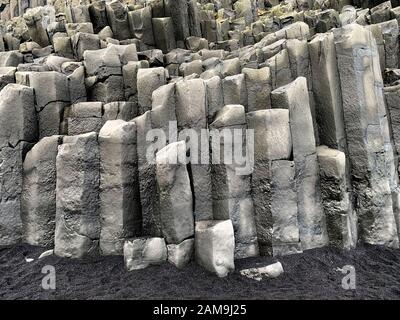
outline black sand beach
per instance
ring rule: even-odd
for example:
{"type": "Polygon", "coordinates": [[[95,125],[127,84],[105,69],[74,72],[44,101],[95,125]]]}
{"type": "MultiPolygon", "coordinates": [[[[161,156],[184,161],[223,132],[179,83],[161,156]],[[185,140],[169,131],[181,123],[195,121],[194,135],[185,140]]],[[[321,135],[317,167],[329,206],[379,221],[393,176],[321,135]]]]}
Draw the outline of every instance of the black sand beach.
{"type": "Polygon", "coordinates": [[[279,258],[286,272],[277,279],[267,279],[259,282],[241,276],[239,270],[250,267],[268,265],[277,259],[265,257],[236,261],[236,271],[226,278],[220,279],[204,270],[193,262],[182,271],[169,264],[157,266],[134,272],[125,271],[122,257],[104,257],[88,260],[73,260],[63,259],[53,256],[38,260],[39,256],[45,249],[22,245],[11,248],[0,248],[0,299],[269,299],[400,299],[400,250],[368,246],[360,247],[352,251],[343,251],[331,248],[316,249],[308,251],[303,254],[279,258]],[[356,272],[356,290],[343,290],[341,283],[344,276],[338,269],[346,265],[354,265],[356,272]],[[43,290],[41,284],[44,276],[41,272],[44,265],[53,265],[56,271],[56,290],[43,290]],[[25,257],[36,259],[30,263],[26,262],[25,257]]]}

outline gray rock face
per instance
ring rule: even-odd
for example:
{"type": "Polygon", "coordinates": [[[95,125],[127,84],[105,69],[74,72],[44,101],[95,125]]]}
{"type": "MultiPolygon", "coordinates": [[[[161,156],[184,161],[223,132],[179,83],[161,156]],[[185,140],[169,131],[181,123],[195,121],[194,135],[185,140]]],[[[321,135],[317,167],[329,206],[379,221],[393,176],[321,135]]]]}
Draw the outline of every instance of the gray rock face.
{"type": "Polygon", "coordinates": [[[39,127],[39,137],[42,138],[48,136],[56,135],[60,134],[60,126],[65,106],[69,105],[70,101],[70,97],[68,87],[68,81],[66,76],[58,72],[53,71],[49,72],[33,72],[29,74],[29,85],[35,90],[35,104],[38,115],[39,127]],[[49,87],[49,83],[54,84],[49,87]]]}
{"type": "Polygon", "coordinates": [[[32,245],[48,247],[54,245],[54,239],[56,212],[56,159],[59,145],[62,143],[62,136],[54,136],[50,137],[46,137],[41,140],[27,153],[23,166],[23,171],[22,210],[21,215],[23,227],[23,238],[25,242],[32,245]]]}
{"type": "Polygon", "coordinates": [[[383,100],[381,90],[379,94],[375,86],[375,79],[379,82],[380,74],[375,43],[370,32],[360,26],[354,25],[348,25],[334,32],[336,52],[339,70],[342,70],[340,77],[344,115],[351,168],[351,174],[353,178],[353,187],[356,198],[356,209],[359,220],[361,237],[367,243],[398,247],[398,238],[393,206],[390,182],[385,152],[385,128],[386,124],[382,118],[383,114],[379,107],[383,100]]]}
{"type": "Polygon", "coordinates": [[[148,159],[148,151],[151,146],[151,142],[146,139],[148,132],[152,129],[151,120],[151,114],[149,111],[132,120],[136,125],[137,131],[137,145],[138,163],[139,179],[140,197],[142,213],[142,220],[143,234],[153,236],[160,237],[162,236],[161,227],[161,221],[159,203],[159,195],[156,178],[156,170],[155,155],[153,151],[152,155],[152,159],[148,159]]]}
{"type": "Polygon", "coordinates": [[[296,186],[295,165],[293,161],[282,160],[272,161],[271,174],[271,214],[273,223],[272,234],[272,250],[274,256],[293,254],[302,252],[302,246],[300,240],[300,235],[296,186]]]}
{"type": "Polygon", "coordinates": [[[99,132],[103,124],[102,115],[102,102],[83,102],[81,103],[75,104],[65,110],[64,115],[66,128],[69,135],[77,135],[92,132],[99,132]]]}
{"type": "Polygon", "coordinates": [[[269,109],[271,106],[270,96],[271,88],[271,80],[270,69],[267,67],[260,69],[256,69],[244,68],[242,71],[245,76],[246,88],[247,93],[248,97],[248,112],[250,112],[265,109],[269,109]]]}
{"type": "Polygon", "coordinates": [[[136,125],[132,122],[126,122],[122,120],[107,121],[100,131],[99,136],[100,162],[100,215],[101,221],[100,248],[103,255],[122,255],[123,251],[123,246],[126,239],[140,235],[141,229],[141,219],[138,177],[137,162],[136,137],[136,125]]]}
{"type": "Polygon", "coordinates": [[[347,150],[346,141],[345,127],[343,119],[343,111],[339,78],[339,72],[337,68],[336,52],[332,33],[318,35],[309,43],[309,47],[312,72],[313,76],[312,80],[314,97],[316,106],[316,117],[318,124],[320,142],[330,147],[343,151],[347,150]]]}
{"type": "Polygon", "coordinates": [[[168,255],[168,261],[175,266],[180,269],[184,268],[190,261],[193,257],[194,249],[194,239],[189,239],[185,240],[179,244],[175,245],[176,244],[171,244],[167,245],[168,255]]]}
{"type": "Polygon", "coordinates": [[[167,259],[167,248],[165,242],[163,238],[135,238],[137,239],[127,240],[124,245],[124,256],[125,266],[128,271],[143,269],[151,265],[156,265],[164,263],[167,259]]]}
{"type": "Polygon", "coordinates": [[[164,6],[165,4],[166,15],[171,17],[173,24],[178,47],[183,47],[185,39],[190,36],[189,23],[188,1],[184,0],[166,0],[164,6]]]}
{"type": "Polygon", "coordinates": [[[273,108],[285,108],[289,110],[289,115],[290,129],[292,138],[294,161],[296,169],[297,183],[298,214],[300,233],[300,238],[303,250],[310,249],[327,245],[328,241],[325,218],[321,203],[321,199],[319,183],[319,170],[316,153],[316,147],[313,124],[310,107],[307,86],[307,80],[303,77],[299,77],[295,81],[272,92],[272,104],[273,108]]]}
{"type": "Polygon", "coordinates": [[[15,76],[16,68],[12,67],[0,67],[0,90],[4,88],[7,84],[14,83],[15,83],[15,76]]]}
{"type": "Polygon", "coordinates": [[[400,115],[400,86],[396,85],[397,86],[385,87],[385,99],[388,110],[388,114],[390,118],[393,140],[395,148],[397,154],[400,154],[400,115]]]}
{"type": "Polygon", "coordinates": [[[337,150],[331,149],[325,146],[321,146],[317,148],[318,161],[320,168],[321,186],[322,200],[327,223],[327,228],[330,245],[349,249],[355,247],[357,241],[356,220],[350,201],[350,196],[347,190],[346,171],[346,163],[345,154],[337,150]]]}
{"type": "Polygon", "coordinates": [[[133,119],[137,116],[138,111],[137,104],[133,102],[112,102],[105,105],[103,105],[103,114],[102,116],[103,122],[110,120],[120,120],[129,121],[133,119]]]}
{"type": "Polygon", "coordinates": [[[195,241],[195,249],[196,261],[204,268],[220,277],[224,277],[226,276],[235,269],[234,262],[234,253],[235,243],[233,226],[231,220],[227,220],[223,221],[202,221],[196,222],[195,241]]]}
{"type": "Polygon", "coordinates": [[[19,52],[15,50],[14,51],[0,52],[0,67],[16,67],[21,63],[23,62],[23,55],[19,52]]]}
{"type": "Polygon", "coordinates": [[[254,210],[253,201],[251,193],[251,170],[242,173],[240,169],[245,169],[246,163],[242,163],[242,159],[234,158],[234,153],[240,150],[245,151],[246,147],[246,120],[243,106],[239,105],[227,105],[218,113],[215,120],[210,127],[213,129],[211,139],[212,139],[211,146],[213,163],[212,166],[212,189],[213,199],[214,219],[221,220],[231,219],[235,232],[235,257],[238,258],[257,256],[259,252],[254,214],[254,210]],[[232,158],[226,158],[226,149],[232,158]],[[239,136],[234,138],[235,134],[239,136]],[[219,154],[217,151],[219,147],[219,154]]]}
{"type": "MultiPolygon", "coordinates": [[[[127,269],[134,269],[168,260],[179,268],[186,266],[197,246],[197,260],[209,270],[223,277],[233,269],[233,259],[265,255],[280,256],[328,245],[348,249],[360,243],[398,247],[400,232],[399,156],[400,152],[400,93],[399,36],[400,8],[396,2],[355,1],[351,7],[349,1],[176,0],[51,0],[0,0],[0,245],[12,245],[23,240],[33,245],[55,246],[55,253],[63,257],[80,258],[92,254],[121,255],[126,247],[127,269]],[[180,158],[176,163],[164,163],[165,158],[180,158]]],[[[256,270],[249,277],[261,279],[263,270],[256,270]]]]}
{"type": "Polygon", "coordinates": [[[63,143],[59,148],[56,163],[57,170],[56,197],[56,217],[55,240],[55,254],[61,257],[78,258],[98,253],[100,233],[99,200],[99,184],[100,180],[99,159],[99,150],[96,133],[89,133],[81,135],[64,137],[63,143]]]}
{"type": "Polygon", "coordinates": [[[15,84],[10,84],[0,91],[0,195],[0,245],[12,245],[17,243],[21,240],[22,234],[21,207],[21,199],[23,176],[23,160],[26,153],[36,140],[38,131],[36,115],[34,107],[34,97],[32,88],[15,84]]]}
{"type": "Polygon", "coordinates": [[[142,114],[147,111],[150,110],[152,105],[151,100],[152,92],[166,83],[166,72],[164,68],[148,68],[144,69],[138,69],[137,80],[138,101],[139,107],[139,114],[142,114]]]}
{"type": "MultiPolygon", "coordinates": [[[[271,168],[274,166],[275,161],[289,159],[292,151],[292,142],[289,124],[289,111],[282,109],[252,111],[247,114],[247,125],[249,129],[254,130],[254,168],[251,181],[251,193],[254,204],[257,235],[261,255],[270,255],[274,254],[273,247],[274,230],[281,227],[273,221],[281,216],[285,213],[281,212],[275,217],[272,216],[273,211],[277,213],[277,209],[272,202],[274,195],[278,196],[282,191],[284,180],[274,176],[271,168]]],[[[293,206],[289,192],[287,202],[289,208],[293,206]]],[[[296,213],[295,219],[297,223],[297,204],[294,209],[296,213]]],[[[287,177],[290,187],[290,173],[287,177]]],[[[281,235],[276,235],[278,242],[281,235]]],[[[292,213],[288,213],[290,217],[293,214],[293,209],[292,213]]],[[[280,242],[285,242],[283,238],[280,242]]]]}
{"type": "Polygon", "coordinates": [[[188,150],[190,161],[191,178],[193,183],[195,220],[208,220],[213,218],[212,199],[211,172],[210,165],[201,163],[202,158],[201,149],[203,144],[209,145],[208,137],[202,140],[201,129],[207,129],[206,94],[206,88],[203,80],[198,79],[179,81],[176,85],[176,107],[175,111],[178,128],[182,134],[182,140],[184,135],[182,131],[187,133],[189,140],[186,145],[188,150]],[[197,137],[190,138],[195,131],[197,137]]]}
{"type": "Polygon", "coordinates": [[[177,47],[174,31],[173,20],[169,17],[163,17],[161,18],[154,18],[152,19],[155,42],[156,46],[161,49],[163,53],[167,53],[173,49],[177,47]]]}
{"type": "Polygon", "coordinates": [[[161,223],[163,236],[168,244],[178,244],[184,240],[194,235],[193,200],[189,176],[186,167],[186,145],[184,141],[174,142],[159,151],[156,156],[156,171],[160,200],[161,223]]]}
{"type": "Polygon", "coordinates": [[[155,45],[152,22],[152,14],[151,7],[149,6],[144,8],[133,11],[128,12],[129,23],[134,37],[140,40],[145,44],[151,46],[155,45]]]}
{"type": "Polygon", "coordinates": [[[114,34],[115,38],[119,40],[123,40],[131,38],[131,32],[129,26],[128,13],[124,4],[118,1],[112,1],[107,3],[106,4],[107,19],[114,34]]]}

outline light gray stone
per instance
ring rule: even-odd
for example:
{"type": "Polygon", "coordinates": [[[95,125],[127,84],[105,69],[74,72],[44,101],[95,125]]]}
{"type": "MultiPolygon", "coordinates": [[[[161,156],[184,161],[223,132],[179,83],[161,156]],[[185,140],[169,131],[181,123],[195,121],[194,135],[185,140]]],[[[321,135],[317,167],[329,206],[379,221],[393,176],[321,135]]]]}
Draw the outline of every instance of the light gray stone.
{"type": "Polygon", "coordinates": [[[23,167],[23,175],[22,206],[21,216],[23,227],[23,239],[27,244],[46,247],[54,245],[54,237],[56,210],[56,159],[58,151],[58,147],[62,142],[62,136],[53,136],[51,137],[46,137],[41,140],[27,153],[23,167]]]}
{"type": "Polygon", "coordinates": [[[254,218],[254,211],[253,200],[251,194],[251,164],[248,158],[240,159],[227,157],[225,156],[235,152],[246,151],[246,121],[244,107],[240,105],[227,105],[218,113],[214,122],[210,125],[212,161],[212,192],[214,219],[221,220],[231,219],[235,232],[235,258],[244,258],[259,255],[259,250],[258,246],[256,226],[254,218]],[[235,132],[238,137],[233,139],[235,132]],[[242,161],[247,159],[247,163],[242,161]]]}
{"type": "Polygon", "coordinates": [[[107,121],[100,131],[99,136],[100,162],[100,213],[101,221],[100,248],[103,255],[122,255],[125,240],[139,235],[141,231],[141,219],[137,161],[136,138],[136,125],[132,122],[126,122],[122,120],[115,120],[111,121],[107,121]]]}
{"type": "Polygon", "coordinates": [[[167,259],[167,248],[165,242],[163,238],[135,238],[137,239],[127,240],[124,245],[124,256],[125,266],[128,271],[138,270],[146,268],[151,265],[158,265],[164,263],[167,259]]]}
{"type": "Polygon", "coordinates": [[[56,163],[57,172],[56,195],[56,217],[55,240],[55,254],[60,257],[77,258],[98,254],[99,246],[100,228],[99,205],[99,181],[100,177],[99,166],[99,150],[96,133],[88,133],[83,135],[63,137],[63,143],[59,148],[56,163]]]}
{"type": "Polygon", "coordinates": [[[156,171],[157,181],[160,197],[160,207],[162,232],[168,244],[178,244],[184,240],[194,235],[194,227],[193,200],[189,176],[186,167],[186,145],[184,141],[179,141],[168,145],[159,151],[156,156],[156,171]]]}
{"type": "Polygon", "coordinates": [[[293,148],[293,155],[296,169],[298,206],[298,215],[300,231],[300,238],[303,251],[304,250],[320,247],[327,245],[328,241],[325,218],[321,202],[321,197],[319,185],[319,170],[316,153],[316,146],[308,92],[307,87],[307,80],[303,77],[299,77],[293,82],[277,89],[272,92],[272,104],[273,108],[285,108],[289,110],[289,119],[293,148]]]}
{"type": "Polygon", "coordinates": [[[333,31],[340,78],[344,116],[351,169],[352,186],[357,199],[355,209],[359,218],[360,232],[362,240],[367,243],[398,247],[398,236],[395,216],[393,210],[392,192],[396,187],[390,167],[393,163],[393,152],[390,141],[382,90],[381,73],[376,44],[370,31],[356,24],[351,24],[333,31]]]}
{"type": "Polygon", "coordinates": [[[207,270],[218,275],[220,277],[224,277],[226,276],[235,269],[234,260],[234,251],[235,243],[233,226],[231,220],[226,220],[224,221],[202,221],[196,222],[195,241],[195,249],[196,261],[207,270]]]}
{"type": "Polygon", "coordinates": [[[175,266],[180,269],[184,268],[191,260],[193,258],[194,250],[194,239],[188,239],[181,242],[182,243],[176,245],[172,244],[167,245],[168,255],[168,261],[175,266]]]}

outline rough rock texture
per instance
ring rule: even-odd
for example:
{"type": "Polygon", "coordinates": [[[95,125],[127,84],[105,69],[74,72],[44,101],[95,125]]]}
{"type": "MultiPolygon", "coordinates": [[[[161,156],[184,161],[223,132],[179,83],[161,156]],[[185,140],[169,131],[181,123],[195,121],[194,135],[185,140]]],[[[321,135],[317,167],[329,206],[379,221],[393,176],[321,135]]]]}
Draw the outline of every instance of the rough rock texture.
{"type": "Polygon", "coordinates": [[[165,242],[163,238],[135,238],[137,239],[128,240],[125,242],[123,250],[124,256],[125,266],[128,271],[131,271],[145,268],[150,265],[155,265],[163,263],[167,260],[167,248],[165,242]]]}
{"type": "Polygon", "coordinates": [[[32,89],[18,84],[8,84],[4,89],[0,91],[0,245],[11,245],[17,243],[21,240],[23,229],[21,218],[21,197],[23,185],[23,160],[25,155],[32,143],[36,141],[38,132],[36,115],[34,107],[34,95],[32,89]]]}
{"type": "Polygon", "coordinates": [[[289,110],[289,118],[293,149],[293,154],[297,177],[296,181],[298,204],[298,214],[300,233],[300,239],[303,250],[327,245],[328,241],[325,218],[322,208],[321,202],[319,180],[319,171],[316,152],[316,146],[312,119],[309,101],[306,78],[299,76],[295,81],[272,92],[272,103],[274,108],[285,108],[289,110]]]}
{"type": "Polygon", "coordinates": [[[140,199],[139,195],[137,161],[136,138],[136,125],[132,122],[126,122],[122,120],[113,120],[107,121],[100,131],[99,136],[100,164],[100,216],[101,222],[100,245],[101,252],[105,255],[112,254],[122,255],[123,251],[123,247],[125,239],[140,235],[141,229],[140,199]]]}
{"type": "Polygon", "coordinates": [[[208,269],[222,276],[233,269],[233,260],[261,255],[283,256],[329,245],[350,249],[366,243],[398,248],[400,225],[399,155],[400,149],[400,80],[399,35],[400,9],[396,1],[350,1],[178,0],[67,0],[0,0],[0,245],[12,245],[21,241],[49,247],[54,242],[57,256],[79,258],[93,254],[122,255],[126,239],[141,239],[130,257],[129,269],[149,264],[140,262],[146,254],[146,243],[155,237],[155,261],[169,261],[180,269],[189,262],[195,244],[202,243],[197,260],[208,269]],[[223,266],[219,271],[217,253],[224,242],[227,246],[222,254],[223,266]],[[180,161],[164,164],[164,158],[179,155],[180,161]],[[216,234],[220,226],[224,233],[216,234]]]}
{"type": "Polygon", "coordinates": [[[193,257],[194,249],[194,239],[188,239],[181,242],[182,243],[176,245],[172,244],[167,245],[168,255],[168,261],[175,266],[180,269],[184,267],[190,262],[193,257]]]}
{"type": "Polygon", "coordinates": [[[393,205],[390,181],[391,174],[388,170],[386,153],[392,153],[391,158],[394,152],[386,147],[386,140],[388,133],[386,112],[381,109],[380,104],[384,105],[382,88],[376,88],[376,83],[381,79],[377,55],[376,45],[370,31],[352,23],[334,32],[338,67],[342,72],[340,77],[344,115],[351,167],[351,172],[356,203],[356,209],[361,229],[360,234],[365,242],[373,244],[383,244],[398,247],[398,237],[393,205]]]}
{"type": "Polygon", "coordinates": [[[235,246],[233,226],[231,220],[220,221],[202,221],[196,222],[195,247],[196,261],[207,270],[216,274],[220,277],[224,277],[228,275],[228,273],[234,270],[234,248],[235,246]]]}
{"type": "Polygon", "coordinates": [[[160,202],[161,224],[162,232],[165,239],[168,244],[178,244],[184,240],[194,235],[193,200],[189,177],[186,166],[186,145],[184,141],[180,141],[175,143],[170,144],[158,152],[156,156],[156,171],[160,202]]]}
{"type": "Polygon", "coordinates": [[[254,256],[258,255],[259,251],[257,240],[257,236],[254,211],[253,199],[251,195],[251,172],[244,162],[242,157],[235,157],[235,152],[241,153],[246,152],[246,123],[244,107],[240,105],[227,105],[218,113],[215,120],[211,125],[213,131],[211,147],[213,160],[212,171],[214,219],[220,220],[231,219],[235,232],[235,257],[240,258],[254,256]]]}
{"type": "Polygon", "coordinates": [[[46,137],[41,140],[27,153],[23,166],[24,177],[23,179],[22,202],[22,210],[21,215],[23,226],[23,238],[25,242],[32,245],[43,246],[45,247],[54,245],[54,239],[56,212],[56,181],[57,177],[56,170],[56,160],[59,146],[62,142],[62,136],[54,136],[50,137],[46,137]]]}
{"type": "Polygon", "coordinates": [[[324,210],[326,218],[327,229],[330,245],[349,249],[355,247],[357,240],[356,217],[353,211],[347,186],[346,175],[346,158],[343,152],[329,148],[325,146],[321,146],[317,148],[318,161],[320,167],[321,187],[321,191],[324,210]]]}
{"type": "Polygon", "coordinates": [[[90,133],[81,135],[64,137],[63,143],[59,148],[56,164],[57,169],[56,200],[55,254],[62,257],[79,258],[89,255],[94,254],[98,251],[100,232],[99,203],[99,182],[100,178],[99,161],[99,150],[96,133],[90,133]]]}

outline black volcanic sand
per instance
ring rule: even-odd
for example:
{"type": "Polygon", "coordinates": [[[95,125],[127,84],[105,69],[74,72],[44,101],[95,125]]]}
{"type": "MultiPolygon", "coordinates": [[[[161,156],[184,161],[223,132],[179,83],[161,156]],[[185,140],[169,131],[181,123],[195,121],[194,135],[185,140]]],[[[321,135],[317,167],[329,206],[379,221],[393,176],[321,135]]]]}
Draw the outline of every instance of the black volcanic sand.
{"type": "Polygon", "coordinates": [[[37,260],[38,256],[46,249],[22,245],[11,248],[0,248],[0,299],[400,299],[400,250],[369,246],[360,247],[356,250],[346,251],[330,248],[316,249],[300,254],[279,258],[286,272],[277,279],[266,279],[259,282],[241,276],[238,270],[249,267],[262,266],[275,262],[275,258],[266,257],[246,259],[236,262],[236,272],[225,278],[221,279],[205,271],[193,262],[182,271],[167,263],[160,266],[153,266],[146,269],[132,272],[125,271],[122,257],[104,257],[88,260],[70,260],[52,256],[37,260]],[[356,290],[346,291],[340,286],[344,275],[336,269],[345,265],[354,265],[357,277],[356,290]],[[40,285],[44,276],[41,271],[44,265],[53,265],[56,270],[56,290],[45,291],[40,285]],[[35,258],[33,262],[27,263],[24,257],[35,258]]]}

